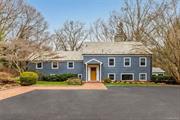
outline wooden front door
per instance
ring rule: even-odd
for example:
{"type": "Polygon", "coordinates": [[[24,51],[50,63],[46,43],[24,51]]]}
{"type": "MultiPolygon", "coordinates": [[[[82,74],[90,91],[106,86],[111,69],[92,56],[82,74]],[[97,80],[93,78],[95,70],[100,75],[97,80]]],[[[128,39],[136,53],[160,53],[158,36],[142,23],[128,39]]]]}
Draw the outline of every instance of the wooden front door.
{"type": "Polygon", "coordinates": [[[91,67],[91,79],[92,81],[96,81],[96,67],[91,67]]]}

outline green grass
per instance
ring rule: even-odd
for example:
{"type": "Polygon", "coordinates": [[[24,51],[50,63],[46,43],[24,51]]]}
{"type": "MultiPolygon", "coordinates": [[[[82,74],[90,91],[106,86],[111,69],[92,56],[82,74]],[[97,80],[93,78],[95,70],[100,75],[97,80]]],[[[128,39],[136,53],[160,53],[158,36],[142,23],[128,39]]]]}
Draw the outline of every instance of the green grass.
{"type": "Polygon", "coordinates": [[[43,81],[37,81],[36,85],[39,86],[67,86],[68,85],[67,82],[57,82],[43,81]]]}
{"type": "Polygon", "coordinates": [[[119,83],[105,83],[105,84],[107,87],[110,86],[108,87],[113,86],[161,86],[161,84],[151,83],[127,83],[121,82],[119,83]]]}

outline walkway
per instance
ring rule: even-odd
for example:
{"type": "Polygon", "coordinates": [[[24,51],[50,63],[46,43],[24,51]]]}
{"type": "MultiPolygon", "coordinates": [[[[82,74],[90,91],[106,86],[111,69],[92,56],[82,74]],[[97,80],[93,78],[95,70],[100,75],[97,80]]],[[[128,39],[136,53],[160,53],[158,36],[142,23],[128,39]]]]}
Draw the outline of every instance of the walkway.
{"type": "Polygon", "coordinates": [[[103,83],[86,83],[81,86],[32,86],[18,87],[10,89],[0,91],[0,100],[1,100],[11,97],[21,94],[35,90],[107,90],[107,89],[104,85],[103,83]]]}

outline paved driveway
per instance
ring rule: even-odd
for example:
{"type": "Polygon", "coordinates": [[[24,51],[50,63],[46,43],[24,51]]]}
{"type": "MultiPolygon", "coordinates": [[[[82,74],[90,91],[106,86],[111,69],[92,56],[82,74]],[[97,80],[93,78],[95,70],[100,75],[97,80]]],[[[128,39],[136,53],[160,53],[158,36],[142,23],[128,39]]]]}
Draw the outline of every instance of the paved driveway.
{"type": "Polygon", "coordinates": [[[180,120],[180,87],[111,87],[106,90],[37,90],[33,91],[10,98],[0,101],[0,120],[180,120]]]}

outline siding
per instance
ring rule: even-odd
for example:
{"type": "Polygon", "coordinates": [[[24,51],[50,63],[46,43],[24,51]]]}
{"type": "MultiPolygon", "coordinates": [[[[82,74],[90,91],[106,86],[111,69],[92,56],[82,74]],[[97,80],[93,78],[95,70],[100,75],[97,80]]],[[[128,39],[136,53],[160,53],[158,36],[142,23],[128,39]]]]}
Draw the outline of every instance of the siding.
{"type": "Polygon", "coordinates": [[[147,73],[147,80],[149,80],[151,79],[152,65],[151,60],[151,56],[147,56],[147,66],[145,67],[139,67],[139,57],[145,57],[143,56],[109,56],[110,57],[114,57],[115,59],[115,67],[108,67],[108,56],[97,56],[97,55],[95,56],[83,56],[84,60],[85,61],[74,61],[74,69],[67,69],[67,61],[59,62],[59,69],[51,69],[51,62],[43,62],[43,69],[36,70],[36,64],[34,63],[29,64],[29,70],[37,71],[40,72],[45,75],[54,74],[72,73],[77,74],[82,74],[82,79],[85,80],[86,78],[86,71],[85,66],[84,64],[88,61],[92,59],[95,59],[100,61],[103,63],[102,66],[102,70],[101,75],[102,79],[106,78],[108,77],[108,73],[115,73],[116,75],[116,80],[120,80],[121,78],[121,73],[134,73],[134,78],[135,80],[139,80],[139,73],[147,73]],[[131,67],[124,67],[124,63],[123,58],[125,57],[131,57],[131,67]]]}
{"type": "MultiPolygon", "coordinates": [[[[109,56],[110,57],[114,57],[115,59],[115,67],[108,67],[108,56],[88,56],[84,56],[84,63],[88,61],[93,58],[98,60],[102,62],[103,63],[102,66],[102,79],[103,79],[108,77],[108,73],[115,73],[116,75],[116,80],[120,80],[121,78],[121,73],[134,73],[134,78],[135,80],[139,80],[139,73],[147,73],[147,79],[150,80],[151,78],[151,58],[150,56],[146,57],[147,59],[147,66],[145,67],[139,67],[139,57],[145,57],[143,56],[109,56]],[[123,58],[125,57],[131,57],[131,67],[124,67],[124,63],[123,58]]],[[[85,71],[84,72],[85,74],[85,71]]]]}
{"type": "Polygon", "coordinates": [[[59,62],[59,69],[51,69],[51,62],[43,62],[43,69],[36,69],[36,64],[34,63],[30,63],[28,69],[29,67],[29,70],[37,71],[42,73],[43,75],[56,74],[72,73],[77,74],[83,74],[83,70],[84,68],[82,62],[83,61],[74,61],[74,69],[67,69],[67,61],[62,61],[64,62],[59,62]]]}

